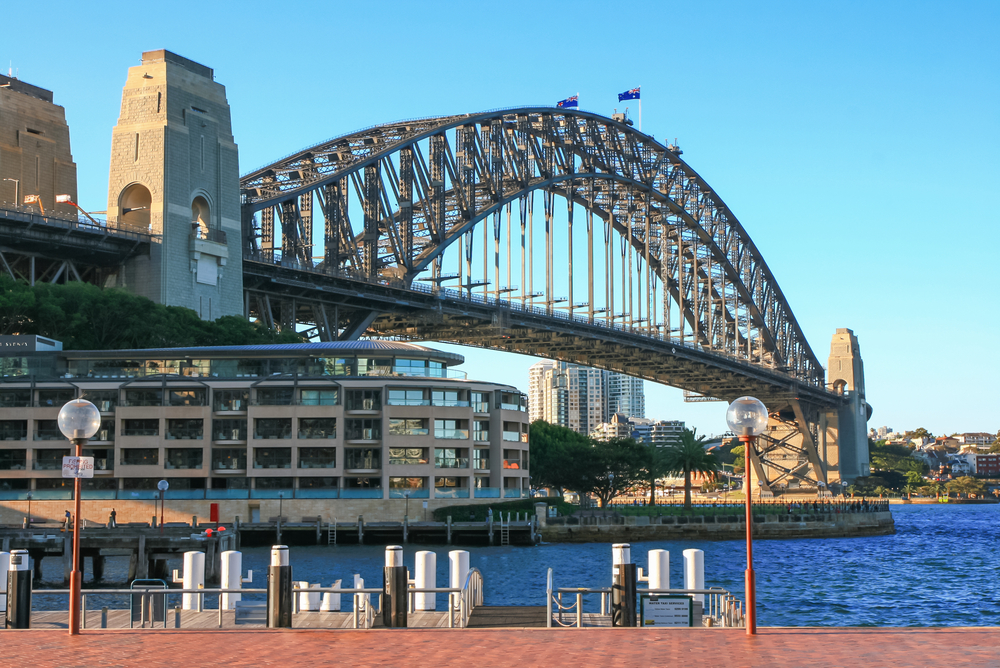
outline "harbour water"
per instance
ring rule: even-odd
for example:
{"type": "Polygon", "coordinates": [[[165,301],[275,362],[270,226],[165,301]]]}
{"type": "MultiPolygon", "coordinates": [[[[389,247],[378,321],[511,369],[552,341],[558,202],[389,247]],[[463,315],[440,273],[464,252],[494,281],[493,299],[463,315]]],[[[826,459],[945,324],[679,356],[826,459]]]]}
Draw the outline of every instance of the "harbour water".
{"type": "MultiPolygon", "coordinates": [[[[1000,572],[1000,505],[893,505],[897,534],[879,537],[824,539],[760,540],[754,546],[758,596],[758,624],[769,626],[1000,626],[1000,601],[995,573],[1000,572]]],[[[553,567],[556,587],[606,586],[610,583],[611,549],[609,544],[547,544],[535,547],[469,547],[470,562],[484,574],[486,605],[544,605],[546,569],[553,567]]],[[[345,587],[351,587],[354,573],[360,573],[368,586],[381,587],[384,546],[379,546],[293,547],[292,552],[293,579],[328,585],[341,578],[345,587]]],[[[670,550],[672,587],[683,587],[682,551],[691,547],[705,550],[705,585],[724,587],[743,600],[745,542],[737,541],[662,541],[631,544],[633,561],[645,568],[647,550],[657,548],[670,550]]],[[[266,547],[244,549],[244,569],[254,570],[254,587],[264,587],[269,551],[266,547]]],[[[447,546],[406,545],[404,563],[413,571],[415,551],[428,548],[438,553],[437,586],[447,586],[447,546]]],[[[104,587],[125,581],[127,559],[108,559],[104,587]]],[[[48,596],[35,598],[36,609],[65,609],[65,599],[48,596]]],[[[61,582],[42,582],[35,587],[61,588],[61,582]]],[[[595,595],[589,605],[596,613],[599,602],[595,595]]],[[[97,607],[114,603],[93,601],[88,607],[97,607]]],[[[206,607],[215,607],[213,597],[206,597],[206,607]]]]}

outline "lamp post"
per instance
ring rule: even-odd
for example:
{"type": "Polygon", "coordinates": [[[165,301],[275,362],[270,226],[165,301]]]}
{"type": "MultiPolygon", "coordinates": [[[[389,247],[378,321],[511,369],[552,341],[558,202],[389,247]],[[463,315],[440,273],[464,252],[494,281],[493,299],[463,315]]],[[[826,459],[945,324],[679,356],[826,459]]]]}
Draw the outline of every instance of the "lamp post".
{"type": "Polygon", "coordinates": [[[28,490],[26,497],[28,503],[27,516],[27,524],[28,524],[27,528],[31,529],[31,510],[32,492],[28,490]]]}
{"type": "MultiPolygon", "coordinates": [[[[87,400],[80,398],[66,403],[59,412],[57,422],[61,433],[75,445],[75,457],[81,458],[83,445],[98,431],[101,421],[100,413],[96,406],[87,400]]],[[[75,514],[73,520],[73,568],[70,579],[69,635],[78,635],[80,627],[80,608],[82,577],[80,569],[81,486],[81,481],[78,470],[74,480],[74,500],[75,514]]]]}
{"type": "Polygon", "coordinates": [[[744,446],[745,458],[745,478],[744,485],[746,517],[747,567],[745,577],[746,600],[747,604],[746,631],[748,636],[756,635],[756,602],[752,552],[752,493],[750,485],[750,470],[751,465],[750,450],[754,447],[755,439],[766,429],[768,418],[767,408],[755,397],[744,396],[732,402],[727,411],[726,418],[730,430],[737,435],[744,446]]]}
{"type": "MultiPolygon", "coordinates": [[[[164,503],[165,493],[169,488],[169,482],[162,478],[157,484],[157,488],[159,492],[161,509],[159,527],[160,534],[163,534],[164,516],[164,503]]],[[[155,512],[155,505],[154,510],[155,512]]]]}
{"type": "Polygon", "coordinates": [[[404,493],[405,504],[404,513],[404,518],[408,518],[408,503],[410,496],[410,490],[406,490],[404,493]]]}

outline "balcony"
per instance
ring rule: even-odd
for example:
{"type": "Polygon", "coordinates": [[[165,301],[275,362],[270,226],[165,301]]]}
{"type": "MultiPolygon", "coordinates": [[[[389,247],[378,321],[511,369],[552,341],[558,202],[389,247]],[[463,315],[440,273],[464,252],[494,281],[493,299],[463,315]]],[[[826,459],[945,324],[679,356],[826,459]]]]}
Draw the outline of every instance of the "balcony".
{"type": "Polygon", "coordinates": [[[276,428],[260,427],[255,430],[254,435],[254,439],[291,439],[292,435],[292,431],[290,427],[284,428],[276,428]]]}
{"type": "Polygon", "coordinates": [[[471,403],[467,400],[453,399],[438,399],[436,398],[432,400],[431,405],[437,407],[469,407],[471,403]]]}
{"type": "Polygon", "coordinates": [[[247,441],[247,431],[245,427],[241,428],[224,428],[216,429],[213,434],[213,440],[218,441],[247,441]]]}
{"type": "Polygon", "coordinates": [[[184,428],[168,428],[166,432],[166,440],[203,440],[203,427],[193,428],[186,427],[184,428]]]}
{"type": "Polygon", "coordinates": [[[345,456],[344,467],[345,471],[358,472],[375,472],[380,471],[382,466],[380,450],[361,450],[345,449],[345,456]]]}
{"type": "Polygon", "coordinates": [[[477,441],[488,442],[490,439],[488,430],[474,430],[473,435],[473,440],[477,441]]]}
{"type": "Polygon", "coordinates": [[[502,436],[502,441],[515,442],[521,442],[521,433],[512,431],[503,431],[502,436]]]}
{"type": "Polygon", "coordinates": [[[122,436],[158,436],[159,431],[158,428],[142,428],[128,429],[126,428],[122,430],[122,436]]]}
{"type": "Polygon", "coordinates": [[[37,429],[34,433],[33,440],[38,441],[65,441],[66,437],[57,429],[49,429],[37,429]]]}
{"type": "Polygon", "coordinates": [[[473,467],[477,470],[486,470],[490,469],[490,458],[475,458],[473,461],[473,467]]]}
{"type": "Polygon", "coordinates": [[[469,457],[463,457],[449,458],[445,457],[435,457],[435,468],[454,469],[464,469],[469,467],[469,457]]]}
{"type": "Polygon", "coordinates": [[[436,428],[434,436],[437,439],[469,440],[469,429],[458,429],[436,428]]]}

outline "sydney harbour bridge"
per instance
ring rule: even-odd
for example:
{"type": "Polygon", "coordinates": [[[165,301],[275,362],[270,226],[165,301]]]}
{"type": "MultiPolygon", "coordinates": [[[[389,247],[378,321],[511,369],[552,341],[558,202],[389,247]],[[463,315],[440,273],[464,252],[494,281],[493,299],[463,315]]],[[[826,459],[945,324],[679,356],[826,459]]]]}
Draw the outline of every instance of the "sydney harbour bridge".
{"type": "MultiPolygon", "coordinates": [[[[756,484],[764,495],[789,489],[825,494],[829,486],[864,473],[868,445],[856,442],[869,410],[862,397],[825,373],[758,248],[720,196],[681,157],[681,151],[635,129],[625,120],[575,110],[534,107],[430,118],[379,125],[317,144],[240,177],[240,211],[244,315],[272,327],[295,329],[318,341],[372,337],[449,342],[572,362],[615,371],[683,389],[688,400],[731,400],[746,393],[760,398],[771,412],[771,424],[752,457],[756,484]]],[[[125,264],[160,243],[160,238],[111,221],[99,228],[29,213],[0,211],[0,270],[24,279],[30,261],[31,279],[106,281],[112,264],[125,264]]]]}

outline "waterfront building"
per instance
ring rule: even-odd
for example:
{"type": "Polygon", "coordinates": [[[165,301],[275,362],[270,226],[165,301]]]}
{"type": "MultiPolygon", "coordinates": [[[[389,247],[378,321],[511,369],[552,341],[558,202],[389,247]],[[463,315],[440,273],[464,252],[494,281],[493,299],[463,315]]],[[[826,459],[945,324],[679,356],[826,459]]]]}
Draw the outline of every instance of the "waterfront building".
{"type": "Polygon", "coordinates": [[[590,433],[590,437],[600,440],[608,440],[620,438],[633,438],[637,442],[658,447],[664,447],[672,445],[678,442],[685,427],[684,421],[653,420],[646,418],[631,418],[626,415],[618,413],[613,415],[609,421],[601,424],[590,433]]]}
{"type": "Polygon", "coordinates": [[[323,500],[307,507],[326,516],[355,517],[366,509],[378,516],[385,506],[363,504],[364,500],[427,499],[431,507],[529,496],[529,452],[526,398],[513,386],[469,379],[457,367],[464,357],[406,343],[371,341],[137,350],[66,351],[40,337],[0,337],[0,499],[24,499],[30,490],[35,500],[70,498],[72,481],[61,478],[62,459],[70,450],[55,421],[61,405],[80,395],[100,409],[103,423],[84,453],[95,458],[95,477],[84,481],[84,499],[155,499],[158,480],[168,480],[167,500],[229,500],[228,512],[250,521],[260,515],[258,499],[323,500]]]}
{"type": "Polygon", "coordinates": [[[628,417],[644,417],[644,398],[643,381],[620,374],[565,362],[547,360],[534,364],[529,370],[529,414],[531,421],[540,420],[566,427],[583,434],[591,434],[601,423],[608,422],[615,413],[622,413],[628,417]]]}

